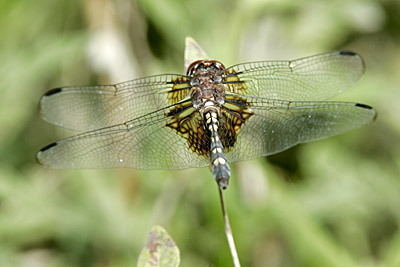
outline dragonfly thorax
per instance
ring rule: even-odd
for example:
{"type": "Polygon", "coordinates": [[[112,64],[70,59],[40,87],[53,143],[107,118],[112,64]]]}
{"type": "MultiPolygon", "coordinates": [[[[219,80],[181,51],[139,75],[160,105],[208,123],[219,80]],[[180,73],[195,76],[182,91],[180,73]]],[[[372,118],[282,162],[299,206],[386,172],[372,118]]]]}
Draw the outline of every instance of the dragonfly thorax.
{"type": "Polygon", "coordinates": [[[194,62],[190,65],[187,71],[187,75],[191,77],[190,83],[192,87],[190,94],[194,108],[200,111],[207,107],[205,105],[207,102],[209,106],[211,100],[217,108],[223,106],[224,100],[225,86],[221,83],[222,79],[221,71],[225,69],[225,68],[220,62],[216,61],[207,61],[203,60],[194,62]]]}

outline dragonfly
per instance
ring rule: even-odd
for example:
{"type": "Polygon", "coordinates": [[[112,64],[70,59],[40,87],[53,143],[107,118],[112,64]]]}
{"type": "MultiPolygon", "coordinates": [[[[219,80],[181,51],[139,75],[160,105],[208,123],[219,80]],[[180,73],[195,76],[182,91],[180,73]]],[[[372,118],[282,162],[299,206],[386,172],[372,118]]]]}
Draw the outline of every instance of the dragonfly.
{"type": "Polygon", "coordinates": [[[356,83],[365,71],[365,65],[361,56],[351,51],[335,51],[294,60],[252,62],[239,64],[226,68],[221,62],[214,60],[198,60],[191,63],[184,74],[165,74],[146,77],[110,85],[74,86],[51,89],[40,98],[40,113],[44,120],[52,124],[79,131],[83,133],[46,145],[37,154],[37,160],[40,164],[54,168],[106,168],[127,167],[141,169],[175,169],[196,168],[209,166],[220,189],[227,189],[231,173],[229,163],[252,159],[277,153],[296,145],[340,134],[358,128],[375,120],[377,113],[375,109],[365,104],[325,100],[342,92],[356,83]]]}

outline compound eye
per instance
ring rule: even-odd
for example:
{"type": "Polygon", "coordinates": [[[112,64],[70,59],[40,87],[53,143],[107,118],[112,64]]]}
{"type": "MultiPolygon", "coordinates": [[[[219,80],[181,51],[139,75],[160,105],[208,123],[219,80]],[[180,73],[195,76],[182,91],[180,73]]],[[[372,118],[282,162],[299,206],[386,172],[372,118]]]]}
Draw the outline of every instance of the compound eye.
{"type": "Polygon", "coordinates": [[[204,60],[197,60],[199,61],[192,62],[187,69],[186,74],[188,76],[193,76],[196,72],[200,71],[204,71],[204,70],[206,66],[203,61],[204,60]]]}
{"type": "Polygon", "coordinates": [[[194,67],[193,67],[189,69],[188,69],[186,73],[187,76],[193,76],[193,71],[194,67]]]}

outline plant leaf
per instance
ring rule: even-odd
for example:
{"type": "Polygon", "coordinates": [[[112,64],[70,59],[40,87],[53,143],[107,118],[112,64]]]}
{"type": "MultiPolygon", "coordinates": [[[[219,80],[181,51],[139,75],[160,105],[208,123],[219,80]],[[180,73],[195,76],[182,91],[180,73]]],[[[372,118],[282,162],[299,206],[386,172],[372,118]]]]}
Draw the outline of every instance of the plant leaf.
{"type": "Polygon", "coordinates": [[[206,53],[198,43],[191,37],[186,37],[185,42],[185,70],[187,69],[192,62],[199,60],[205,60],[209,59],[208,55],[206,53]]]}
{"type": "Polygon", "coordinates": [[[154,226],[150,232],[148,241],[146,247],[144,248],[139,256],[138,263],[137,267],[154,267],[171,266],[169,267],[179,266],[180,260],[180,254],[179,249],[176,245],[173,240],[163,227],[159,226],[154,226]]]}

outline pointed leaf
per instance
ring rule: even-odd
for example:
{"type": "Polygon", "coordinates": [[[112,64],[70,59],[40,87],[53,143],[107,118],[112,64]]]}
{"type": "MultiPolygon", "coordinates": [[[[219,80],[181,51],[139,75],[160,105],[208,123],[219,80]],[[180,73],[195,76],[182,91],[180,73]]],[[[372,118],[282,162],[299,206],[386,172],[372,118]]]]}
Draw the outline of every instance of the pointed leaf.
{"type": "Polygon", "coordinates": [[[138,262],[138,267],[154,267],[171,266],[169,267],[179,266],[180,260],[180,253],[178,248],[174,242],[165,229],[160,226],[154,226],[151,230],[149,236],[148,242],[146,246],[142,251],[139,257],[138,262]]]}
{"type": "Polygon", "coordinates": [[[206,53],[198,43],[191,37],[186,37],[185,42],[185,70],[188,68],[191,63],[198,60],[202,60],[209,59],[208,55],[206,53]]]}

